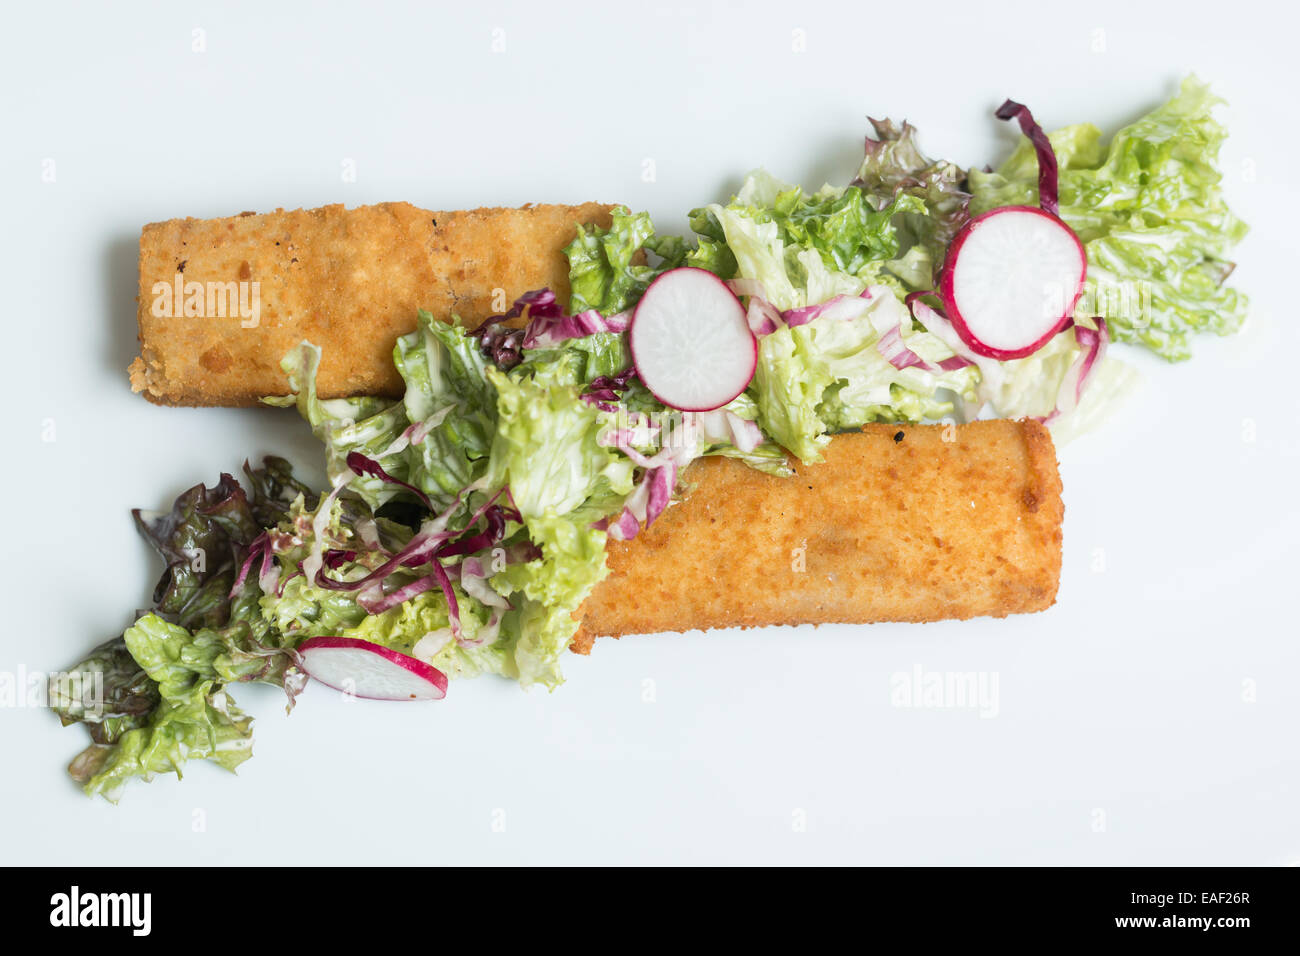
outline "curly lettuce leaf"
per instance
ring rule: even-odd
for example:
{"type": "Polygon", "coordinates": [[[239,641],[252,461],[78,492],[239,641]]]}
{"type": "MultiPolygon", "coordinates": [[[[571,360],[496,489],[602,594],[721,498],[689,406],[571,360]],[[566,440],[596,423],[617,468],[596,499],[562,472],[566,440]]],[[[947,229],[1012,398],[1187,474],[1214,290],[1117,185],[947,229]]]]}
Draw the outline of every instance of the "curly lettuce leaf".
{"type": "Polygon", "coordinates": [[[74,760],[68,771],[88,791],[115,799],[130,778],[180,769],[183,760],[209,758],[231,768],[247,757],[252,722],[235,709],[224,689],[228,683],[258,681],[285,688],[291,705],[305,678],[292,651],[280,645],[278,634],[261,612],[256,574],[251,575],[237,595],[231,596],[233,581],[264,524],[288,519],[292,507],[302,508],[310,500],[284,460],[268,456],[260,469],[244,465],[252,488],[251,500],[237,481],[227,474],[211,489],[199,484],[180,495],[167,513],[135,513],[139,530],[167,562],[155,593],[155,608],[121,636],[99,646],[77,665],[51,679],[50,705],[64,724],[81,723],[88,729],[93,744],[74,760]]]}
{"type": "Polygon", "coordinates": [[[338,591],[309,585],[305,577],[300,574],[285,581],[279,594],[263,596],[261,600],[264,613],[279,633],[295,644],[314,636],[333,636],[362,622],[367,614],[356,602],[356,596],[354,592],[338,591]]]}
{"type": "Polygon", "coordinates": [[[98,646],[79,663],[50,681],[50,705],[64,726],[83,722],[95,744],[114,744],[126,731],[144,726],[161,699],[157,686],[131,654],[122,636],[98,646]]]}
{"type": "Polygon", "coordinates": [[[229,593],[247,546],[262,532],[243,489],[235,478],[224,473],[213,488],[198,484],[179,495],[170,510],[163,512],[132,511],[138,530],[167,564],[153,595],[155,610],[184,626],[220,626],[230,619],[229,593]]]}
{"type": "Polygon", "coordinates": [[[781,182],[761,170],[750,174],[734,199],[726,205],[714,204],[692,213],[692,221],[726,244],[736,263],[734,276],[761,281],[768,301],[782,311],[823,302],[839,294],[857,295],[873,281],[887,281],[884,264],[899,255],[900,245],[894,218],[906,212],[925,214],[924,202],[914,196],[900,195],[877,208],[874,200],[858,187],[838,188],[826,186],[814,194],[781,182]]]}
{"type": "Polygon", "coordinates": [[[758,406],[760,427],[774,440],[804,462],[820,462],[823,449],[830,440],[827,423],[818,415],[818,408],[832,378],[815,345],[817,322],[803,326],[780,329],[761,340],[755,376],[748,390],[758,406]]]}
{"type": "Polygon", "coordinates": [[[222,628],[203,628],[193,632],[166,622],[155,613],[144,616],[124,634],[124,641],[133,658],[158,686],[163,700],[191,686],[195,679],[208,679],[223,683],[260,682],[282,687],[293,684],[298,674],[296,655],[289,649],[266,645],[257,640],[252,627],[245,621],[222,628]]]}
{"type": "Polygon", "coordinates": [[[186,760],[206,759],[232,771],[251,755],[253,720],[237,708],[225,688],[228,683],[256,680],[290,688],[300,687],[302,676],[293,653],[257,644],[248,625],[243,623],[223,629],[203,629],[193,633],[154,614],[146,614],[122,635],[125,648],[153,685],[157,700],[147,715],[137,716],[132,726],[102,741],[98,739],[72,762],[68,771],[89,795],[100,794],[115,802],[125,784],[137,776],[148,780],[158,773],[175,772],[179,777],[186,760]]]}
{"type": "Polygon", "coordinates": [[[92,744],[69,765],[69,773],[88,795],[101,795],[115,803],[126,784],[137,777],[149,782],[156,774],[174,772],[179,777],[183,775],[182,767],[187,760],[208,759],[232,772],[251,755],[253,719],[240,711],[221,687],[213,681],[202,681],[182,693],[162,700],[145,726],[128,731],[113,745],[92,744]]]}
{"type": "MultiPolygon", "coordinates": [[[[815,346],[833,382],[818,407],[818,413],[832,432],[858,429],[868,422],[915,422],[940,419],[953,411],[952,394],[965,399],[974,395],[979,373],[972,365],[949,371],[933,371],[914,365],[900,370],[883,357],[877,346],[879,338],[862,327],[867,323],[826,321],[816,331],[815,346]]],[[[877,306],[874,321],[898,322],[902,340],[909,350],[934,367],[953,354],[941,340],[914,325],[906,308],[882,290],[882,302],[877,306]]]]}
{"type": "Polygon", "coordinates": [[[622,312],[634,305],[651,282],[662,272],[686,264],[709,269],[710,251],[701,252],[691,248],[681,237],[657,236],[648,212],[633,213],[620,205],[612,210],[610,228],[579,225],[576,238],[564,250],[570,262],[570,313],[576,314],[591,308],[606,316],[622,312]],[[658,262],[650,265],[646,253],[652,253],[658,262]]]}
{"type": "Polygon", "coordinates": [[[930,289],[949,243],[969,217],[970,194],[966,190],[966,170],[946,160],[931,160],[919,149],[917,129],[905,121],[900,127],[889,119],[872,120],[872,124],[876,139],[866,137],[864,159],[852,184],[860,187],[880,201],[891,199],[900,193],[906,193],[923,203],[925,211],[903,210],[895,220],[904,254],[889,263],[888,269],[911,290],[930,289]]]}
{"type": "Polygon", "coordinates": [[[421,309],[416,330],[399,338],[394,347],[394,364],[407,385],[402,400],[393,401],[369,397],[323,400],[317,397],[316,385],[321,355],[319,347],[304,341],[282,360],[281,366],[289,377],[291,395],[262,399],[266,404],[296,407],[326,448],[326,473],[332,484],[346,477],[348,488],[376,510],[392,500],[412,504],[416,497],[401,486],[375,476],[350,474],[346,461],[352,451],[378,461],[388,475],[418,488],[440,507],[450,504],[464,487],[480,477],[485,469],[495,418],[495,394],[484,376],[488,363],[477,341],[457,322],[443,323],[421,309]],[[418,424],[428,431],[421,443],[405,443],[398,441],[407,429],[418,424]]]}

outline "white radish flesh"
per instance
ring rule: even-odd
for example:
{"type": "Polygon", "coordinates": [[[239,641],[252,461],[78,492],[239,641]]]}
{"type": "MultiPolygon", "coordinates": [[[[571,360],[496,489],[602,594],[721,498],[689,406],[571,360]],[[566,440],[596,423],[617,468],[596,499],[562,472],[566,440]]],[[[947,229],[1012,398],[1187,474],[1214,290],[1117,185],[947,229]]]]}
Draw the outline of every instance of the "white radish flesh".
{"type": "Polygon", "coordinates": [[[725,405],[742,393],[752,379],[756,368],[758,343],[750,329],[744,307],[723,281],[705,270],[685,267],[665,272],[649,286],[637,306],[630,325],[629,342],[634,365],[643,384],[664,404],[683,411],[709,411],[725,405]]]}
{"type": "Polygon", "coordinates": [[[1016,206],[994,209],[970,221],[952,241],[942,272],[939,291],[950,320],[964,342],[977,354],[1001,360],[1021,358],[1034,352],[1066,326],[1084,286],[1087,265],[1086,254],[1076,234],[1058,218],[1033,207],[1016,206]]]}
{"type": "Polygon", "coordinates": [[[315,637],[304,642],[298,649],[301,656],[303,669],[315,680],[356,697],[380,700],[436,700],[445,697],[447,682],[445,675],[430,665],[407,655],[360,639],[337,637],[315,637]]]}

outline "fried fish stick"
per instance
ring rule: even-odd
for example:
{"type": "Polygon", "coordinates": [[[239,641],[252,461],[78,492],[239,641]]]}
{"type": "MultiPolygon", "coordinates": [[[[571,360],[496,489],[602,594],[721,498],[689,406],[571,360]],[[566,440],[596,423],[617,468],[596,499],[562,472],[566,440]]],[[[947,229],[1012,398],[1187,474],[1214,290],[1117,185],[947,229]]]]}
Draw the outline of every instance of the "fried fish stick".
{"type": "Polygon", "coordinates": [[[837,436],[828,445],[824,463],[796,466],[795,478],[774,478],[727,458],[705,458],[689,466],[683,479],[696,488],[633,540],[609,544],[609,573],[579,610],[581,623],[571,649],[588,654],[595,637],[696,629],[814,623],[921,622],[1040,611],[1055,603],[1061,564],[1062,487],[1048,429],[1035,422],[998,420],[955,426],[868,425],[862,432],[837,436]]]}
{"type": "Polygon", "coordinates": [[[367,394],[400,397],[403,384],[391,361],[395,338],[414,329],[418,308],[428,309],[441,319],[455,312],[470,326],[503,310],[524,291],[550,286],[564,302],[568,295],[568,266],[562,250],[573,239],[577,223],[608,225],[610,206],[594,203],[577,206],[547,205],[432,213],[402,202],[346,209],[342,205],[213,219],[178,219],[144,226],[140,242],[138,317],[141,354],[130,367],[131,386],[155,403],[174,405],[254,405],[261,396],[288,394],[288,384],[278,362],[294,345],[306,338],[324,349],[317,387],[323,398],[367,394]]]}

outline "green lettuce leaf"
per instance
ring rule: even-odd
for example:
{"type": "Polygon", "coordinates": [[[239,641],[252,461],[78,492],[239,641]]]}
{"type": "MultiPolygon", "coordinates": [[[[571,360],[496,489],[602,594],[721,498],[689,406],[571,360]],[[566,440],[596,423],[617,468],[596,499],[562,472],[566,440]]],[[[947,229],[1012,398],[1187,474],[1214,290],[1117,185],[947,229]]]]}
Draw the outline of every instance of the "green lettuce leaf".
{"type": "Polygon", "coordinates": [[[700,254],[679,237],[657,236],[648,212],[632,213],[622,206],[613,208],[611,226],[607,228],[579,225],[576,238],[565,250],[570,263],[570,314],[593,309],[608,316],[624,311],[634,305],[653,279],[666,270],[686,264],[708,268],[710,252],[700,254]],[[650,265],[646,253],[653,254],[657,262],[650,265]]]}
{"type": "Polygon", "coordinates": [[[518,678],[523,687],[538,682],[552,689],[562,682],[559,663],[579,625],[575,614],[595,585],[608,574],[605,557],[606,533],[592,527],[606,509],[590,505],[563,516],[550,511],[526,520],[530,540],[541,549],[541,557],[531,561],[510,564],[492,578],[492,586],[519,606],[515,616],[507,616],[506,626],[516,632],[514,654],[518,678]]]}
{"type": "Polygon", "coordinates": [[[692,213],[694,228],[706,230],[707,235],[725,243],[736,263],[734,276],[761,281],[768,301],[783,311],[826,301],[839,294],[858,295],[869,283],[893,281],[885,272],[885,263],[900,255],[900,246],[894,219],[904,213],[926,214],[923,201],[905,193],[879,207],[860,187],[837,188],[828,186],[813,194],[781,182],[761,170],[750,174],[734,199],[726,205],[714,204],[692,213]]]}
{"type": "MultiPolygon", "coordinates": [[[[826,321],[812,324],[816,327],[814,346],[832,380],[817,410],[832,432],[858,429],[868,422],[915,422],[940,419],[953,411],[952,395],[965,399],[973,398],[980,375],[973,365],[950,371],[930,371],[914,366],[898,370],[876,348],[880,337],[866,327],[869,323],[826,321]]],[[[943,341],[914,325],[909,312],[897,299],[882,290],[880,303],[874,309],[873,323],[897,321],[905,346],[933,366],[953,355],[943,341]]]]}
{"type": "Polygon", "coordinates": [[[611,425],[613,417],[581,399],[570,363],[527,361],[511,374],[489,369],[489,378],[498,392],[498,427],[492,450],[491,484],[508,486],[532,543],[542,554],[534,560],[509,564],[492,578],[493,587],[517,603],[517,614],[507,617],[503,630],[515,632],[514,658],[521,684],[541,683],[553,688],[562,680],[557,664],[577,628],[574,612],[606,572],[604,551],[606,534],[591,527],[599,520],[619,512],[634,486],[635,466],[621,451],[600,444],[599,438],[611,425]]]}
{"type": "MultiPolygon", "coordinates": [[[[367,613],[355,602],[356,593],[322,588],[308,584],[305,577],[300,574],[285,581],[280,594],[263,596],[261,602],[265,615],[273,624],[276,630],[295,645],[311,637],[335,635],[362,622],[367,613]]],[[[282,559],[282,574],[291,573],[285,571],[288,561],[282,559]]]]}
{"type": "Polygon", "coordinates": [[[748,390],[758,406],[760,427],[774,440],[804,462],[821,461],[822,450],[829,441],[829,426],[818,414],[818,408],[832,378],[815,345],[816,322],[803,326],[780,329],[761,340],[755,376],[748,390]]]}
{"type": "Polygon", "coordinates": [[[137,715],[131,726],[93,744],[75,758],[68,771],[89,795],[100,794],[114,801],[131,778],[151,779],[157,773],[175,772],[179,777],[186,760],[206,759],[232,771],[251,755],[253,720],[237,708],[225,688],[228,683],[255,680],[300,689],[302,676],[293,653],[257,644],[245,622],[222,629],[205,628],[193,633],[152,613],[141,617],[123,636],[124,647],[153,684],[156,702],[147,715],[137,715]]]}
{"type": "Polygon", "coordinates": [[[562,346],[524,351],[522,361],[512,371],[512,375],[540,377],[548,381],[570,385],[586,385],[601,376],[613,376],[631,366],[631,356],[626,334],[602,332],[584,337],[567,340],[562,346]]]}
{"type": "MultiPolygon", "coordinates": [[[[317,397],[317,379],[322,349],[304,340],[286,355],[280,364],[288,379],[291,395],[263,397],[263,404],[285,407],[296,407],[325,447],[327,478],[334,484],[347,472],[346,458],[353,450],[375,459],[399,436],[408,423],[403,404],[399,401],[368,397],[322,400],[317,397]]],[[[350,487],[376,507],[394,497],[398,486],[387,484],[376,478],[362,476],[351,480],[350,487]]],[[[407,468],[404,462],[386,462],[389,472],[405,481],[407,468]]]]}
{"type": "Polygon", "coordinates": [[[765,433],[806,463],[819,461],[832,432],[855,429],[874,421],[916,421],[941,418],[953,409],[942,389],[973,399],[979,373],[972,365],[948,372],[929,372],[916,367],[898,370],[877,349],[881,334],[897,324],[905,346],[933,365],[954,354],[941,340],[913,324],[910,312],[887,286],[872,286],[872,303],[864,317],[851,320],[820,318],[802,326],[783,328],[761,339],[757,372],[749,391],[758,407],[758,420],[765,433]]]}
{"type": "Polygon", "coordinates": [[[486,470],[495,423],[496,395],[485,375],[489,365],[477,342],[458,322],[448,323],[437,321],[430,313],[420,310],[418,330],[397,340],[393,357],[407,385],[403,400],[407,422],[438,422],[422,442],[383,462],[389,473],[420,488],[440,507],[447,507],[465,487],[481,478],[486,470]],[[390,461],[400,465],[397,471],[387,467],[390,461]]]}
{"type": "Polygon", "coordinates": [[[492,447],[490,481],[493,487],[508,486],[514,503],[526,520],[572,512],[594,496],[622,498],[632,491],[634,467],[631,461],[615,449],[600,445],[598,439],[605,428],[598,408],[582,400],[578,388],[561,380],[561,369],[552,369],[552,376],[511,375],[489,368],[487,376],[498,392],[498,424],[492,447]]]}
{"type": "Polygon", "coordinates": [[[251,755],[253,720],[235,706],[232,700],[215,682],[203,680],[184,692],[163,699],[151,714],[146,726],[128,731],[113,745],[92,744],[69,765],[69,773],[88,795],[101,795],[113,802],[118,800],[124,787],[131,779],[139,777],[147,781],[157,774],[174,772],[180,777],[185,760],[208,759],[232,772],[251,755]]]}

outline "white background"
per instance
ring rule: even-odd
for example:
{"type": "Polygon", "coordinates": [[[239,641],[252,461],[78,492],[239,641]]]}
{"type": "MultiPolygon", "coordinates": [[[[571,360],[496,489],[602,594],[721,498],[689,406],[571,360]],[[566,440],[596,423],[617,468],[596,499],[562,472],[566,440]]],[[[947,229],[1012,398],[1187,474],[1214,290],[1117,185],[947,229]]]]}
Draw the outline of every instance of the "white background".
{"type": "Polygon", "coordinates": [[[1145,382],[1121,416],[1060,452],[1068,511],[1059,604],[1033,617],[929,625],[776,629],[623,639],[568,662],[569,684],[550,696],[490,678],[453,685],[448,701],[428,706],[350,704],[316,685],[289,718],[273,688],[239,688],[237,698],[258,716],[256,755],[235,777],[207,766],[130,789],[118,807],[84,798],[62,772],[85,738],[35,708],[0,709],[5,863],[405,862],[1281,863],[1300,859],[1296,593],[1297,334],[1297,172],[1295,23],[1279,4],[1051,4],[745,4],[742,13],[707,4],[286,4],[28,5],[7,21],[0,42],[3,148],[0,152],[8,417],[3,493],[5,632],[0,672],[58,669],[123,628],[160,570],[130,523],[130,506],[160,507],[185,487],[272,451],[317,468],[318,448],[292,411],[155,408],[128,390],[124,369],[135,352],[136,240],[146,221],[327,204],[406,200],[434,209],[598,199],[650,210],[663,230],[682,230],[690,207],[727,196],[754,165],[811,186],[853,176],[868,115],[912,119],[928,152],[971,165],[1000,161],[1016,138],[991,112],[1008,95],[1028,104],[1047,128],[1090,120],[1111,131],[1167,98],[1193,69],[1227,98],[1226,192],[1252,227],[1233,280],[1253,296],[1252,320],[1238,338],[1200,340],[1190,364],[1140,360],[1145,382]],[[993,672],[998,680],[998,714],[891,706],[891,675],[922,669],[993,672]],[[792,52],[793,30],[805,30],[807,52],[792,52]],[[355,160],[357,182],[342,182],[343,160],[355,160]]]}

